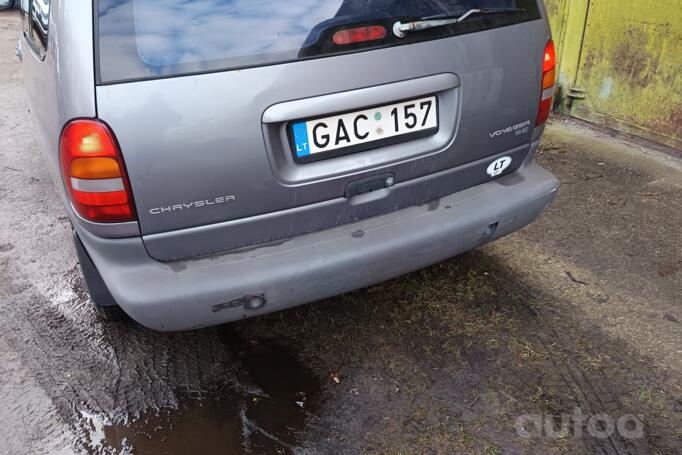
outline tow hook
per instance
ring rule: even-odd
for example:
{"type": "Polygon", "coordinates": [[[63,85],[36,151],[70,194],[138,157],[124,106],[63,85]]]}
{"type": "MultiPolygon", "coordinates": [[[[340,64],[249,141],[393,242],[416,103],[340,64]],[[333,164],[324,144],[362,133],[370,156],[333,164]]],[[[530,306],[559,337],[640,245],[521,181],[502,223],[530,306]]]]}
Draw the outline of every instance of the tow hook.
{"type": "Polygon", "coordinates": [[[264,306],[266,302],[264,294],[260,294],[256,295],[247,295],[238,299],[233,300],[229,302],[224,303],[215,305],[211,308],[213,313],[217,313],[225,309],[241,307],[248,310],[255,310],[260,308],[264,306]]]}

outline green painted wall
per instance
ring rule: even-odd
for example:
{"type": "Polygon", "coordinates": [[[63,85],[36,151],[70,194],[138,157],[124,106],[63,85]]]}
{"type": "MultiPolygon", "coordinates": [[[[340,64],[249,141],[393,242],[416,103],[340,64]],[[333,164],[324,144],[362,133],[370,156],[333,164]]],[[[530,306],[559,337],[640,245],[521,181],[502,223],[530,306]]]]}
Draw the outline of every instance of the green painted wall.
{"type": "Polygon", "coordinates": [[[550,17],[560,62],[560,90],[558,98],[559,107],[571,115],[654,140],[682,150],[682,0],[545,0],[550,17]],[[573,99],[567,96],[569,88],[578,88],[584,99],[573,99]]]}

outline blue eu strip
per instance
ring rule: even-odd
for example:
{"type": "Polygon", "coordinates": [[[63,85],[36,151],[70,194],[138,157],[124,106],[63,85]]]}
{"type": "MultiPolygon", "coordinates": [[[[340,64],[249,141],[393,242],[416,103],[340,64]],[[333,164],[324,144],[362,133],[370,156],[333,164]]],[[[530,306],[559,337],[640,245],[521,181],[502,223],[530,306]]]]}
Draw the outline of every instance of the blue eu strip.
{"type": "Polygon", "coordinates": [[[301,122],[293,125],[292,130],[293,128],[294,143],[296,155],[298,157],[304,157],[310,155],[307,128],[306,122],[301,122]]]}

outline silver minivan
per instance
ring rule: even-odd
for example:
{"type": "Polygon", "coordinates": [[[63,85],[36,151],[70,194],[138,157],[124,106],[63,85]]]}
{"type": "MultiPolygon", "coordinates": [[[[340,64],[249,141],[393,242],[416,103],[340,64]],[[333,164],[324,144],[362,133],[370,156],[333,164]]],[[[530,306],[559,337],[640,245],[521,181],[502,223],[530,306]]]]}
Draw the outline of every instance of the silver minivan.
{"type": "Polygon", "coordinates": [[[553,200],[559,182],[533,161],[552,103],[555,80],[555,52],[542,0],[184,0],[21,0],[23,31],[17,48],[45,157],[68,211],[85,280],[97,310],[112,320],[126,314],[148,328],[167,331],[199,328],[264,314],[360,288],[436,263],[518,230],[538,217],[553,200]]]}

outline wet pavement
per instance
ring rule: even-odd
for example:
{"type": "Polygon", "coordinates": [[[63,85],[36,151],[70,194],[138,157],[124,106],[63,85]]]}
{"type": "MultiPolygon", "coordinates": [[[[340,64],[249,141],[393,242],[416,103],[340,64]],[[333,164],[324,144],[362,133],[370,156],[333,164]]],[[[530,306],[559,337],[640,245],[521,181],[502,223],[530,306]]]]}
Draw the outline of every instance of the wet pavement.
{"type": "Polygon", "coordinates": [[[204,390],[191,391],[180,389],[174,392],[177,403],[169,408],[141,413],[133,419],[124,419],[116,423],[104,416],[82,411],[82,417],[90,427],[88,445],[93,453],[108,447],[120,452],[129,449],[139,453],[168,454],[185,453],[219,454],[230,453],[243,453],[276,454],[290,451],[301,444],[307,416],[314,411],[319,401],[322,386],[315,374],[299,363],[289,350],[272,341],[242,340],[237,333],[225,329],[219,336],[226,342],[225,348],[244,368],[244,377],[236,372],[238,382],[218,382],[204,390]],[[241,384],[254,384],[244,388],[241,384]]]}
{"type": "Polygon", "coordinates": [[[96,319],[84,290],[66,216],[38,151],[18,65],[12,53],[19,29],[15,13],[0,14],[0,304],[0,453],[278,454],[283,453],[490,454],[513,453],[682,453],[682,242],[682,161],[646,146],[562,120],[552,123],[537,160],[559,177],[563,185],[556,202],[541,220],[520,232],[468,254],[380,285],[273,315],[201,331],[168,334],[152,332],[134,324],[106,323],[96,319]],[[577,413],[606,416],[606,424],[584,419],[566,434],[521,432],[517,424],[524,415],[548,417],[554,424],[577,413]],[[608,431],[608,418],[614,421],[632,415],[630,432],[608,431]]]}

